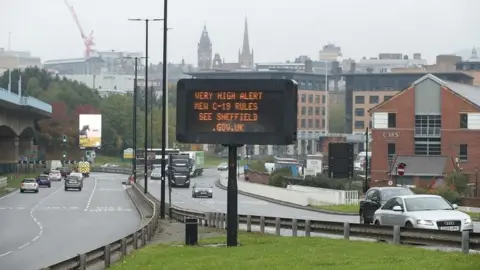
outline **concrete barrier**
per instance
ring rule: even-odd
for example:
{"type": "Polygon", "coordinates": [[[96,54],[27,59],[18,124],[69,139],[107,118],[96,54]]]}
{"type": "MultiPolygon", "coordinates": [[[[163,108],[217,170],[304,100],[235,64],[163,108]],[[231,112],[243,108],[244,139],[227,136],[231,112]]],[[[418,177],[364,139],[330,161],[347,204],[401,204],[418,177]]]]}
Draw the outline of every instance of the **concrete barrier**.
{"type": "Polygon", "coordinates": [[[287,190],[298,191],[307,193],[311,197],[309,205],[316,205],[333,204],[337,205],[342,204],[359,204],[359,192],[356,190],[337,190],[321,188],[305,186],[293,185],[288,185],[287,190]]]}
{"type": "Polygon", "coordinates": [[[0,189],[7,187],[8,183],[7,177],[0,177],[0,189]]]}

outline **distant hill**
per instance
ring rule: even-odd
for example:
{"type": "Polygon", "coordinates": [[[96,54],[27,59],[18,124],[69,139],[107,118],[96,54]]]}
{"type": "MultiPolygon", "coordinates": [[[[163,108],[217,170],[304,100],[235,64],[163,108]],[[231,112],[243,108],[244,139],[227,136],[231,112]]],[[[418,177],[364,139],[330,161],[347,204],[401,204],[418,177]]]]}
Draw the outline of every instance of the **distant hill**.
{"type": "MultiPolygon", "coordinates": [[[[462,57],[463,60],[468,60],[470,58],[472,50],[472,48],[468,49],[466,49],[455,52],[454,54],[462,57]]],[[[480,47],[476,47],[477,53],[480,53],[480,47]]]]}

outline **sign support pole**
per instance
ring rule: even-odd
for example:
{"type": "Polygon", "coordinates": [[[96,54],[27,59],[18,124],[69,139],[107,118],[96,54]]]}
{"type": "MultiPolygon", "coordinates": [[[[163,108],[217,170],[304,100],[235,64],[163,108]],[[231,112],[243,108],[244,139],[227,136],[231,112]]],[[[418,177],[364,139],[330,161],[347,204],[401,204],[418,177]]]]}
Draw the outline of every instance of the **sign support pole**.
{"type": "Polygon", "coordinates": [[[237,174],[237,148],[242,145],[228,145],[228,176],[227,199],[227,247],[234,247],[238,245],[238,197],[237,174]]]}

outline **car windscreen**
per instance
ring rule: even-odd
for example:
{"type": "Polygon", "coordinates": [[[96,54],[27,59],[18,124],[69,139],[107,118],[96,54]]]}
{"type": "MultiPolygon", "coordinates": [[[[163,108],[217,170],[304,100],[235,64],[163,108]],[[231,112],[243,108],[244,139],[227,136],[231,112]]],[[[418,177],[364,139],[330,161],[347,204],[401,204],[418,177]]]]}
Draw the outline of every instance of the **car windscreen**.
{"type": "Polygon", "coordinates": [[[154,169],[152,172],[152,173],[157,174],[161,174],[161,169],[154,169]]]}
{"type": "Polygon", "coordinates": [[[24,179],[23,182],[26,183],[35,183],[35,180],[33,179],[24,179]]]}
{"type": "Polygon", "coordinates": [[[410,211],[421,211],[444,210],[454,210],[452,206],[445,199],[441,197],[419,197],[415,198],[409,198],[405,199],[405,205],[407,210],[410,211]]]}
{"type": "Polygon", "coordinates": [[[79,177],[75,176],[70,176],[66,179],[69,181],[73,181],[71,180],[75,181],[79,180],[79,177]]]}
{"type": "Polygon", "coordinates": [[[47,176],[39,176],[38,179],[47,180],[50,178],[47,176]]]}
{"type": "Polygon", "coordinates": [[[56,174],[56,173],[60,173],[60,171],[56,170],[51,170],[50,174],[51,173],[56,174]]]}
{"type": "Polygon", "coordinates": [[[226,163],[222,163],[218,165],[221,167],[226,167],[229,165],[226,163]]]}
{"type": "Polygon", "coordinates": [[[396,188],[394,189],[385,189],[381,191],[381,199],[386,201],[387,200],[393,197],[398,196],[407,195],[411,195],[415,194],[409,189],[405,188],[396,188]]]}
{"type": "Polygon", "coordinates": [[[177,159],[175,160],[176,159],[172,160],[172,165],[175,166],[188,166],[188,162],[190,162],[186,159],[177,159]]]}
{"type": "Polygon", "coordinates": [[[201,189],[205,189],[210,188],[210,186],[205,184],[197,184],[196,183],[195,188],[201,189]]]}

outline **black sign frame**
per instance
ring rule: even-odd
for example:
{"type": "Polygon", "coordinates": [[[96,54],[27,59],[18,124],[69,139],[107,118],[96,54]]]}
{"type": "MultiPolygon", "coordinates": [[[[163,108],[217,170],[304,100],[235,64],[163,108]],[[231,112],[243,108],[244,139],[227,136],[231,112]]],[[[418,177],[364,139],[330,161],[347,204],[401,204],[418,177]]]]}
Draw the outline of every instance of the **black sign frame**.
{"type": "Polygon", "coordinates": [[[297,116],[298,86],[295,81],[288,79],[181,79],[177,84],[177,103],[176,138],[179,143],[186,143],[225,144],[223,145],[242,144],[273,145],[289,145],[296,141],[297,137],[297,116]],[[193,110],[193,104],[188,104],[188,98],[191,93],[196,91],[205,91],[218,92],[223,91],[234,92],[259,91],[272,93],[274,92],[282,95],[283,104],[272,104],[272,106],[281,106],[283,114],[279,115],[282,119],[282,126],[277,128],[280,132],[199,132],[191,129],[188,125],[189,121],[188,117],[190,110],[193,110]]]}

